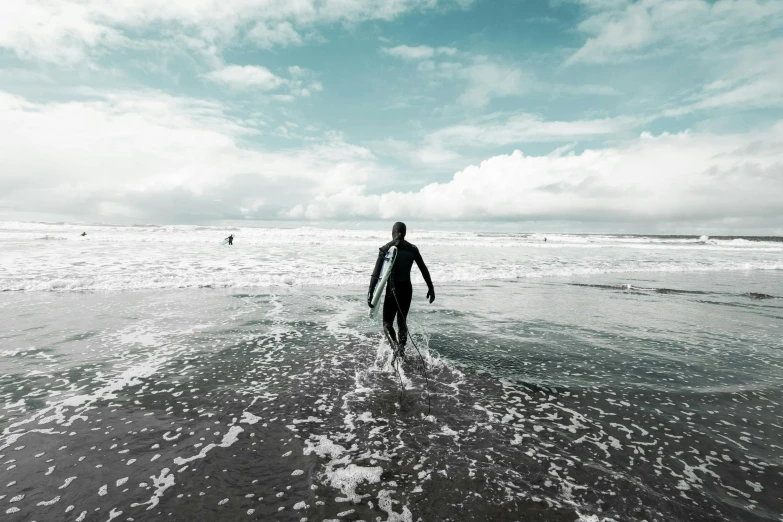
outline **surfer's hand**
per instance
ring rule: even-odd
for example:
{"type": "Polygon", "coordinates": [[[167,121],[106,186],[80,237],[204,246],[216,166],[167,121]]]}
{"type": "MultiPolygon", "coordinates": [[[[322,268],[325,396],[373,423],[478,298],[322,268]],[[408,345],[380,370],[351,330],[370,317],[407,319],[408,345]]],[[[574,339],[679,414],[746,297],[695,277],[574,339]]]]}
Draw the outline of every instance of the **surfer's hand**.
{"type": "Polygon", "coordinates": [[[370,289],[367,296],[367,303],[370,308],[374,308],[372,303],[373,293],[373,289],[370,289]]]}
{"type": "Polygon", "coordinates": [[[429,303],[431,303],[435,300],[435,296],[434,287],[429,287],[426,296],[429,300],[429,303]]]}

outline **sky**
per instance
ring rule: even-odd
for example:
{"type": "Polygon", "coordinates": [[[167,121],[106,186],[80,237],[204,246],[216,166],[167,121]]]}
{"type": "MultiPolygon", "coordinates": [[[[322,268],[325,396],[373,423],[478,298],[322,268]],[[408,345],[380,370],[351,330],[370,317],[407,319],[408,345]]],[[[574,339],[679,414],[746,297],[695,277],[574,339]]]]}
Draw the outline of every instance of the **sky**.
{"type": "Polygon", "coordinates": [[[0,3],[0,219],[120,223],[203,224],[239,221],[353,222],[382,220],[510,228],[522,231],[783,234],[783,0],[111,0],[5,0],[0,3]]]}

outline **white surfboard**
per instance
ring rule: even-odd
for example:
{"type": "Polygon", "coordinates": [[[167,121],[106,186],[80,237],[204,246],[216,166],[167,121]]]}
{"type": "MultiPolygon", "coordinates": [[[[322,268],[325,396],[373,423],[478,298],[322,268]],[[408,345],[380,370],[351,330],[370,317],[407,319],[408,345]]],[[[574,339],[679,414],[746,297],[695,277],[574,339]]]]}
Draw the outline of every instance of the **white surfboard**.
{"type": "Polygon", "coordinates": [[[392,270],[397,254],[397,246],[391,246],[385,256],[378,282],[375,288],[371,302],[373,306],[370,308],[369,315],[373,319],[376,315],[379,307],[378,304],[383,293],[387,282],[392,272],[392,270]]]}

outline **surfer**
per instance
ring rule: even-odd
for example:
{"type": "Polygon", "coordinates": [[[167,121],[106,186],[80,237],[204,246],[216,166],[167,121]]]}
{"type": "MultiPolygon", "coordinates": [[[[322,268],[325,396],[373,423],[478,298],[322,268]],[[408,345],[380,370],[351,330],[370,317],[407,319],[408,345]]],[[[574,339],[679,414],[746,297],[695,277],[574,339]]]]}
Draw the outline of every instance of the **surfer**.
{"type": "Polygon", "coordinates": [[[225,239],[228,241],[228,245],[233,245],[233,234],[232,234],[225,239]]]}
{"type": "Polygon", "coordinates": [[[434,302],[435,296],[433,284],[428,270],[417,247],[405,240],[406,226],[403,222],[396,222],[393,227],[392,232],[393,240],[379,249],[379,253],[371,279],[368,295],[368,305],[372,308],[372,297],[379,278],[386,254],[391,246],[397,246],[397,256],[392,269],[392,273],[388,281],[383,306],[383,327],[393,346],[397,344],[399,348],[397,353],[403,357],[408,334],[406,320],[412,297],[412,288],[410,274],[413,263],[416,263],[428,287],[427,297],[430,303],[434,302]],[[393,324],[396,315],[399,332],[399,341],[396,335],[393,324]]]}
{"type": "Polygon", "coordinates": [[[86,236],[86,232],[82,232],[81,235],[82,237],[86,236]]]}

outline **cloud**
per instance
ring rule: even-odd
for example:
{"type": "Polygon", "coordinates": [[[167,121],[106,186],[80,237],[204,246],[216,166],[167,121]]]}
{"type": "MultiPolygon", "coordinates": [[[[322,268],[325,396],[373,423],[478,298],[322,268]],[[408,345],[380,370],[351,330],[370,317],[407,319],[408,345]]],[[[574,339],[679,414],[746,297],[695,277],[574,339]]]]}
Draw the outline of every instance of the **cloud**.
{"type": "Polygon", "coordinates": [[[405,160],[413,165],[434,168],[458,168],[473,160],[479,160],[481,153],[487,149],[508,146],[521,147],[529,143],[572,143],[587,140],[618,139],[628,135],[649,120],[626,116],[568,121],[546,120],[537,115],[521,113],[511,115],[499,114],[459,124],[447,126],[425,134],[419,143],[390,139],[374,143],[375,150],[382,154],[405,160]]]}
{"type": "Polygon", "coordinates": [[[460,54],[456,48],[448,47],[412,46],[402,45],[382,48],[383,53],[402,59],[419,62],[417,66],[418,71],[437,83],[458,80],[466,87],[458,99],[459,104],[474,108],[485,107],[492,99],[519,95],[528,91],[537,83],[534,77],[513,63],[506,63],[480,55],[464,55],[463,61],[453,61],[460,54]],[[441,61],[434,60],[445,55],[448,59],[441,61]]]}
{"type": "Polygon", "coordinates": [[[687,99],[677,107],[663,111],[665,116],[680,116],[699,111],[718,109],[738,109],[783,108],[783,38],[765,44],[742,49],[733,58],[737,63],[732,67],[721,72],[718,79],[704,86],[701,91],[687,99]]]}
{"type": "Polygon", "coordinates": [[[523,113],[503,118],[496,117],[477,123],[467,123],[445,127],[427,135],[425,141],[431,144],[435,143],[454,148],[498,146],[534,142],[553,142],[597,138],[595,137],[617,136],[627,132],[641,123],[636,117],[620,117],[570,121],[544,120],[535,115],[523,113]]]}
{"type": "Polygon", "coordinates": [[[494,99],[525,95],[532,92],[544,92],[550,95],[568,95],[615,96],[619,94],[618,90],[608,85],[598,85],[584,82],[575,85],[543,81],[530,71],[513,62],[499,58],[459,51],[453,47],[441,47],[400,45],[395,47],[382,47],[381,52],[391,56],[416,63],[416,69],[428,83],[430,87],[439,88],[447,84],[457,84],[462,90],[456,100],[459,105],[473,109],[485,108],[494,99]]]}
{"type": "Polygon", "coordinates": [[[515,64],[503,62],[486,56],[465,54],[460,62],[453,59],[460,53],[455,49],[447,47],[436,48],[425,46],[410,47],[403,45],[391,48],[381,48],[384,53],[404,59],[418,62],[417,70],[429,80],[433,86],[456,81],[464,87],[457,101],[462,105],[473,108],[483,108],[493,99],[520,95],[536,87],[539,83],[532,74],[528,73],[515,64]],[[436,60],[444,56],[449,59],[436,60]]]}
{"type": "Polygon", "coordinates": [[[770,35],[779,30],[783,24],[783,3],[776,1],[752,0],[720,0],[713,2],[705,0],[619,0],[615,1],[575,0],[586,8],[589,16],[577,26],[581,32],[591,35],[582,46],[566,62],[567,66],[578,62],[593,63],[603,63],[627,59],[650,52],[669,52],[680,47],[715,50],[722,47],[736,48],[748,42],[757,40],[764,34],[770,35]]]}
{"type": "Polygon", "coordinates": [[[273,95],[272,98],[273,99],[279,102],[288,103],[295,101],[295,97],[292,95],[276,94],[278,95],[273,95]]]}
{"type": "Polygon", "coordinates": [[[249,209],[256,209],[252,217],[274,217],[278,211],[321,194],[331,194],[371,179],[389,175],[369,150],[348,143],[338,134],[329,134],[304,146],[268,151],[250,145],[264,141],[262,131],[228,115],[227,108],[220,103],[192,98],[170,96],[157,91],[95,93],[87,99],[47,103],[39,103],[0,91],[0,157],[4,158],[0,183],[0,206],[7,213],[39,212],[71,218],[175,221],[210,220],[249,216],[249,209]]]}
{"type": "Polygon", "coordinates": [[[308,28],[319,24],[354,23],[370,20],[392,20],[406,13],[444,7],[465,8],[470,2],[462,0],[374,0],[352,1],[326,0],[241,0],[229,2],[222,0],[94,0],[7,0],[0,3],[0,47],[10,50],[21,58],[71,63],[82,61],[94,54],[118,47],[133,47],[185,36],[211,45],[222,46],[249,30],[248,39],[263,47],[301,43],[297,27],[308,28]]]}
{"type": "Polygon", "coordinates": [[[257,23],[253,29],[249,31],[247,35],[248,39],[256,43],[258,47],[266,49],[277,46],[300,45],[303,39],[290,22],[284,20],[283,22],[273,23],[261,22],[257,23]]]}
{"type": "Polygon", "coordinates": [[[116,46],[124,42],[123,34],[113,27],[100,22],[96,16],[90,16],[91,6],[64,1],[54,2],[12,0],[0,3],[0,48],[5,48],[14,52],[22,59],[38,58],[48,61],[56,62],[60,61],[75,62],[84,58],[85,49],[99,47],[116,46]]]}
{"type": "Polygon", "coordinates": [[[431,143],[426,140],[422,143],[417,143],[390,138],[378,141],[372,143],[373,150],[378,154],[400,161],[406,162],[417,168],[422,167],[441,170],[451,168],[457,168],[465,164],[465,150],[456,151],[440,143],[431,143]]]}
{"type": "Polygon", "coordinates": [[[313,72],[295,65],[288,68],[289,78],[284,78],[276,75],[263,66],[249,65],[242,66],[238,65],[227,65],[202,76],[209,81],[235,89],[242,90],[274,91],[280,88],[288,89],[288,94],[277,93],[270,96],[278,102],[292,102],[298,97],[310,97],[313,91],[318,92],[323,90],[321,83],[313,79],[313,72]]]}
{"type": "Polygon", "coordinates": [[[241,89],[245,89],[252,88],[264,91],[268,91],[276,89],[287,84],[288,80],[282,78],[277,76],[263,66],[257,66],[247,65],[243,66],[237,65],[230,65],[213,71],[203,76],[207,79],[214,82],[241,89]]]}
{"type": "Polygon", "coordinates": [[[529,90],[536,80],[534,76],[523,71],[518,67],[492,61],[482,57],[477,59],[471,64],[458,71],[458,76],[467,81],[467,88],[457,100],[464,105],[478,108],[486,106],[492,99],[520,95],[529,90]]]}
{"type": "Polygon", "coordinates": [[[435,48],[424,45],[415,46],[400,45],[392,48],[386,47],[382,48],[382,52],[388,55],[408,60],[419,60],[428,59],[438,55],[454,56],[458,53],[457,49],[450,47],[439,47],[435,48]]]}
{"type": "Polygon", "coordinates": [[[773,220],[776,226],[783,226],[783,121],[764,132],[734,135],[694,134],[689,132],[657,135],[643,134],[623,147],[586,150],[580,154],[556,152],[545,156],[527,156],[519,151],[494,157],[456,173],[450,182],[429,184],[416,192],[389,192],[375,195],[367,193],[365,185],[356,184],[331,195],[321,194],[310,203],[297,206],[294,214],[313,219],[346,217],[357,218],[461,220],[509,220],[632,221],[652,223],[676,220],[692,223],[711,219],[756,220],[761,216],[773,220]]]}

